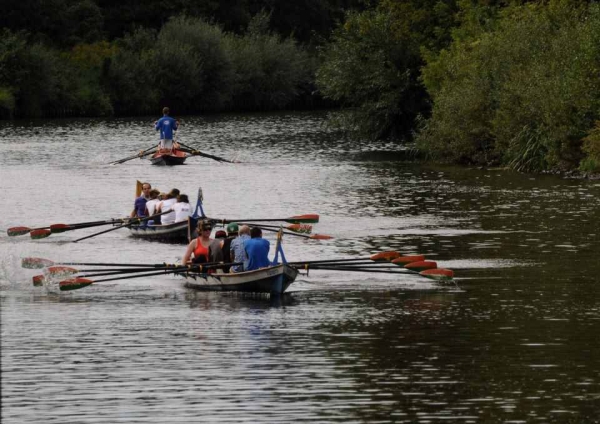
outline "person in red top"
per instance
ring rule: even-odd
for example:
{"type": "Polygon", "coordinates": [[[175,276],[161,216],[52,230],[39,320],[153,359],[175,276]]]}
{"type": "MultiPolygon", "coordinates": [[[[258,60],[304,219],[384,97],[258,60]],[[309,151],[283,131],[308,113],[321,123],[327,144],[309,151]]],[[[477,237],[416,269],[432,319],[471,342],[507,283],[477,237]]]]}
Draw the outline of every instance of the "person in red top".
{"type": "Polygon", "coordinates": [[[203,220],[198,222],[198,237],[190,242],[183,258],[183,265],[194,264],[199,264],[208,262],[209,252],[209,247],[212,240],[210,237],[212,229],[212,225],[210,221],[206,220],[203,220]]]}

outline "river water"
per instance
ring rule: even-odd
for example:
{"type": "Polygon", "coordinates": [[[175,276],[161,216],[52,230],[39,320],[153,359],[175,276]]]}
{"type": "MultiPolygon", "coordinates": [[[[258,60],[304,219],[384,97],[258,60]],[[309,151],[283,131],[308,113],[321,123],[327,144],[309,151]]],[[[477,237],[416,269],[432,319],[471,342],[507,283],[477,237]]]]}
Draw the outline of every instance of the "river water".
{"type": "Polygon", "coordinates": [[[157,167],[138,159],[118,165],[106,164],[151,146],[157,139],[152,127],[153,118],[0,122],[4,158],[0,167],[0,192],[4,198],[0,224],[1,378],[3,423],[343,422],[549,422],[598,423],[600,414],[600,242],[600,182],[490,170],[428,166],[407,161],[396,145],[376,144],[364,147],[326,129],[323,112],[183,117],[179,140],[209,153],[243,162],[229,165],[194,156],[182,167],[157,167]],[[214,218],[269,218],[316,212],[322,217],[312,231],[336,237],[325,242],[284,236],[284,249],[288,261],[363,256],[384,250],[423,254],[456,273],[455,284],[440,285],[418,276],[312,271],[299,277],[282,299],[233,294],[188,292],[178,277],[164,276],[99,283],[73,292],[58,292],[54,284],[33,288],[30,278],[41,271],[20,268],[20,258],[32,256],[60,261],[160,263],[180,260],[186,247],[134,240],[122,229],[75,243],[71,241],[106,227],[62,233],[40,240],[7,236],[6,228],[92,221],[123,217],[131,211],[136,180],[147,181],[164,191],[177,187],[195,202],[198,186],[203,188],[205,213],[214,218]]]}

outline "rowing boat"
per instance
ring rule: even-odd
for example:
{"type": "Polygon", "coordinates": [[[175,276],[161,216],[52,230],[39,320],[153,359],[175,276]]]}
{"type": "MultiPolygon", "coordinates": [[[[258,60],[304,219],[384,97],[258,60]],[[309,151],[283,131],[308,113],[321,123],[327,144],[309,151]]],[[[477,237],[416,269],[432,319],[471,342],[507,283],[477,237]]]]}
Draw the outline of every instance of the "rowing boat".
{"type": "MultiPolygon", "coordinates": [[[[188,220],[165,225],[159,224],[157,225],[145,223],[129,227],[130,235],[135,238],[166,243],[187,244],[197,236],[196,228],[198,220],[205,215],[202,206],[203,195],[202,190],[200,187],[198,190],[196,205],[193,214],[188,220]]],[[[137,190],[137,195],[140,195],[140,190],[137,190]]],[[[141,187],[139,180],[137,185],[141,187]]]]}
{"type": "Polygon", "coordinates": [[[194,275],[190,274],[186,276],[185,288],[201,291],[231,291],[255,293],[282,294],[294,281],[298,274],[298,270],[286,264],[280,264],[271,267],[263,268],[257,270],[234,273],[225,273],[219,272],[212,274],[200,274],[194,275]]]}
{"type": "Polygon", "coordinates": [[[134,226],[130,227],[130,235],[135,238],[166,243],[181,244],[187,244],[191,238],[191,233],[197,224],[197,218],[190,217],[188,220],[171,224],[163,225],[152,225],[134,226]]]}
{"type": "Polygon", "coordinates": [[[150,157],[150,160],[153,165],[159,165],[163,166],[165,165],[169,166],[176,165],[183,165],[185,161],[189,155],[186,153],[179,150],[165,150],[159,150],[150,157]]]}

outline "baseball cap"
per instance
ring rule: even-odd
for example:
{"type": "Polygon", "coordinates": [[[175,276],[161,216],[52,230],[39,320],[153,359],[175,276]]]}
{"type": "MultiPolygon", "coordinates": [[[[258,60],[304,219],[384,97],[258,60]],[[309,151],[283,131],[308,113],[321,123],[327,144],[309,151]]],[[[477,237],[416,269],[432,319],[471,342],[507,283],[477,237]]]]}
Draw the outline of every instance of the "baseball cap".
{"type": "Polygon", "coordinates": [[[237,233],[239,230],[238,224],[236,223],[230,223],[227,227],[227,233],[237,233]]]}

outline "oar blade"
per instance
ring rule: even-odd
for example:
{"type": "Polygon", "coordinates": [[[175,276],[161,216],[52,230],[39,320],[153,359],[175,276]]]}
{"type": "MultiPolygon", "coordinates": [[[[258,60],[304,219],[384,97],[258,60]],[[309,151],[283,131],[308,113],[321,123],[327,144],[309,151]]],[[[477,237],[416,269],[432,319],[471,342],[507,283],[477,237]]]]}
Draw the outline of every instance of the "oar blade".
{"type": "Polygon", "coordinates": [[[420,261],[416,262],[413,262],[405,265],[404,268],[408,269],[412,271],[419,272],[426,270],[433,269],[437,268],[437,263],[433,261],[420,261]]]}
{"type": "Polygon", "coordinates": [[[37,275],[33,277],[32,276],[33,285],[36,286],[42,286],[45,281],[45,276],[43,275],[37,275]]]}
{"type": "Polygon", "coordinates": [[[70,230],[72,227],[70,225],[64,224],[54,224],[50,225],[50,232],[54,234],[55,233],[61,233],[70,230]]]}
{"type": "Polygon", "coordinates": [[[7,229],[7,232],[8,236],[17,236],[26,234],[30,232],[32,228],[21,226],[16,226],[18,227],[14,227],[7,229]]]}
{"type": "Polygon", "coordinates": [[[47,269],[47,273],[54,275],[68,275],[75,274],[79,272],[77,269],[71,267],[65,266],[52,266],[47,269]]]}
{"type": "Polygon", "coordinates": [[[51,235],[52,234],[51,230],[47,229],[37,229],[39,230],[34,230],[30,232],[30,237],[33,239],[40,239],[45,238],[51,235]]]}
{"type": "Polygon", "coordinates": [[[402,256],[392,260],[392,263],[403,267],[404,266],[410,263],[424,261],[426,256],[422,255],[409,255],[407,256],[402,256]]]}
{"type": "Polygon", "coordinates": [[[302,215],[296,215],[284,220],[286,222],[296,224],[303,224],[318,223],[319,221],[319,215],[317,214],[306,214],[302,215]]]}
{"type": "Polygon", "coordinates": [[[435,269],[429,269],[421,271],[419,274],[428,278],[436,280],[447,281],[452,280],[454,276],[454,272],[452,270],[441,268],[435,269]]]}
{"type": "Polygon", "coordinates": [[[310,234],[312,230],[312,225],[308,224],[291,224],[285,227],[288,230],[299,233],[310,234]]]}
{"type": "Polygon", "coordinates": [[[315,234],[308,237],[311,239],[320,240],[326,240],[333,239],[334,237],[327,235],[319,234],[315,234]]]}
{"type": "Polygon", "coordinates": [[[23,268],[32,269],[39,269],[54,265],[54,261],[42,258],[30,257],[25,257],[27,258],[22,258],[21,265],[23,268]]]}
{"type": "Polygon", "coordinates": [[[369,258],[373,261],[391,261],[400,257],[401,255],[399,252],[395,251],[389,251],[385,252],[381,252],[373,255],[369,258]]]}
{"type": "Polygon", "coordinates": [[[59,283],[59,287],[60,291],[67,291],[80,289],[88,286],[92,284],[93,280],[79,277],[81,278],[75,278],[64,280],[59,283]]]}

